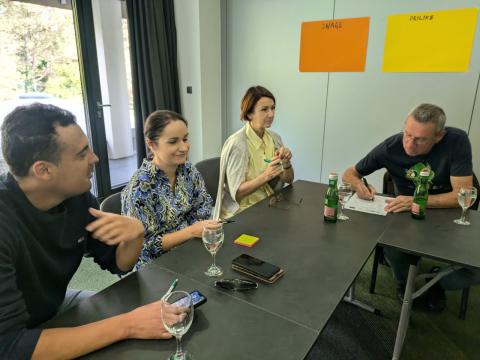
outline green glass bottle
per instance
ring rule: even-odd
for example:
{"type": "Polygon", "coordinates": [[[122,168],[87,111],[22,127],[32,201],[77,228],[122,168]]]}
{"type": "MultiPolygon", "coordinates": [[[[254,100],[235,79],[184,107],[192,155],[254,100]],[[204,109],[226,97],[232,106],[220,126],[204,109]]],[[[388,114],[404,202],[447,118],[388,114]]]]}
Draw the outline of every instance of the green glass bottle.
{"type": "Polygon", "coordinates": [[[327,189],[325,194],[324,205],[324,222],[335,223],[337,220],[337,216],[339,199],[337,186],[338,176],[337,174],[333,172],[329,174],[329,185],[327,189]]]}
{"type": "Polygon", "coordinates": [[[423,169],[420,173],[420,181],[416,187],[414,194],[413,199],[411,210],[411,216],[416,219],[425,219],[425,216],[428,199],[429,180],[430,170],[428,169],[423,169]]]}

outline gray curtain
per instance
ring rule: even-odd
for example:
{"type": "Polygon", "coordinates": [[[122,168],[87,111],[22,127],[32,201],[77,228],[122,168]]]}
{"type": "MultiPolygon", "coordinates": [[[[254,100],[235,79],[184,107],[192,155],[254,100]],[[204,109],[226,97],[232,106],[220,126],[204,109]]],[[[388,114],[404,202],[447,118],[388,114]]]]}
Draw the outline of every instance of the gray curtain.
{"type": "Polygon", "coordinates": [[[132,81],[135,112],[137,159],[139,166],[146,155],[146,150],[143,133],[143,126],[145,118],[153,111],[161,109],[173,110],[181,113],[180,97],[177,64],[177,44],[173,0],[126,0],[127,7],[129,30],[132,71],[132,81]]]}

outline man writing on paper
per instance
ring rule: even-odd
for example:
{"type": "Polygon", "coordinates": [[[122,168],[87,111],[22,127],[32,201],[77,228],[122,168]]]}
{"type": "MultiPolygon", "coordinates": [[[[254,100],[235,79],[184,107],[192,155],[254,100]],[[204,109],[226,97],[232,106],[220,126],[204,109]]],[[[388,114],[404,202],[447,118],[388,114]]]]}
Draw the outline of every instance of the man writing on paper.
{"type": "Polygon", "coordinates": [[[130,312],[78,327],[42,329],[40,325],[82,298],[82,292],[67,290],[67,285],[80,264],[84,254],[91,256],[99,266],[114,273],[120,274],[130,271],[136,262],[143,244],[144,229],[140,221],[124,216],[99,211],[97,201],[89,192],[94,166],[98,159],[89,146],[88,140],[71,113],[51,105],[35,104],[17,108],[7,115],[2,126],[2,152],[11,172],[0,175],[0,359],[60,359],[75,358],[126,338],[155,339],[171,337],[164,327],[160,318],[160,301],[137,308],[130,312]]]}
{"type": "MultiPolygon", "coordinates": [[[[446,115],[440,107],[430,104],[421,104],[412,110],[407,116],[403,131],[388,138],[377,146],[354,166],[347,169],[343,175],[343,182],[350,182],[360,198],[367,199],[373,199],[376,190],[369,184],[368,188],[361,179],[379,169],[385,168],[392,176],[397,196],[386,204],[385,211],[394,212],[410,211],[415,187],[414,183],[406,177],[406,172],[420,162],[429,166],[436,173],[429,191],[428,208],[447,208],[458,207],[457,194],[460,187],[472,186],[473,179],[471,146],[467,134],[462,130],[451,127],[445,127],[446,115]]],[[[444,289],[451,290],[467,287],[474,283],[480,282],[480,272],[467,269],[461,269],[443,278],[426,293],[428,307],[432,310],[442,311],[446,302],[444,289]]],[[[397,285],[397,296],[402,299],[408,273],[409,265],[417,262],[420,257],[385,248],[384,253],[387,260],[391,266],[397,285]]]]}

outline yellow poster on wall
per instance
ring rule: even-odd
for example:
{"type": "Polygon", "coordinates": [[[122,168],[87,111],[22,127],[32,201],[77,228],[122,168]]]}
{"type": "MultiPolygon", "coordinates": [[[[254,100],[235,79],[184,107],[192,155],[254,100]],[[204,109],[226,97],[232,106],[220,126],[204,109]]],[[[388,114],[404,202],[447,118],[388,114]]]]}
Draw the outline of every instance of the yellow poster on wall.
{"type": "Polygon", "coordinates": [[[464,72],[468,71],[478,12],[477,8],[461,9],[415,13],[410,14],[392,15],[388,17],[384,52],[383,67],[383,72],[464,72]]]}

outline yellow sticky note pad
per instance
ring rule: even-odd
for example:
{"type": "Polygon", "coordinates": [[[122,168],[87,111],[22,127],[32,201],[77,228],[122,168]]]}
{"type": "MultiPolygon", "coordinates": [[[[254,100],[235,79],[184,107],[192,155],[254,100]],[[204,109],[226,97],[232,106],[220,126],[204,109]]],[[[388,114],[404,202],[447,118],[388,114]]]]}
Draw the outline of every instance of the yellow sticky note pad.
{"type": "Polygon", "coordinates": [[[235,244],[243,246],[250,247],[254,246],[260,239],[257,237],[249,235],[243,234],[236,239],[234,241],[235,244]]]}
{"type": "Polygon", "coordinates": [[[477,8],[469,8],[394,15],[388,16],[384,53],[383,66],[383,72],[464,72],[468,71],[476,26],[478,10],[477,8]]]}

